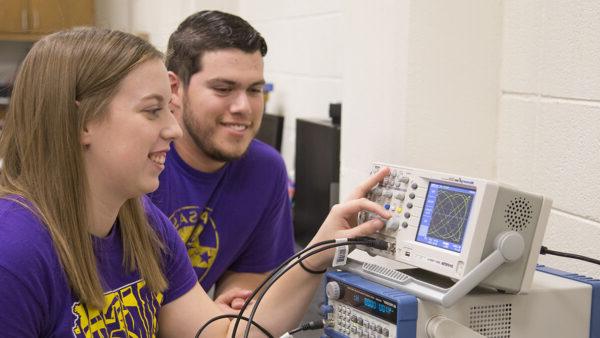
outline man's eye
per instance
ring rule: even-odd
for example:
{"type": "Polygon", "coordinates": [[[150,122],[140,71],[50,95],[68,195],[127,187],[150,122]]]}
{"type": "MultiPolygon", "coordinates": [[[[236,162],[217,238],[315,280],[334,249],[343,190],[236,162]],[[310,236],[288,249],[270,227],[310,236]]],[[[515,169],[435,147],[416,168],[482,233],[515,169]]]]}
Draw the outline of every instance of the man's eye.
{"type": "Polygon", "coordinates": [[[220,93],[228,93],[232,91],[233,90],[229,87],[215,87],[214,90],[220,93]]]}

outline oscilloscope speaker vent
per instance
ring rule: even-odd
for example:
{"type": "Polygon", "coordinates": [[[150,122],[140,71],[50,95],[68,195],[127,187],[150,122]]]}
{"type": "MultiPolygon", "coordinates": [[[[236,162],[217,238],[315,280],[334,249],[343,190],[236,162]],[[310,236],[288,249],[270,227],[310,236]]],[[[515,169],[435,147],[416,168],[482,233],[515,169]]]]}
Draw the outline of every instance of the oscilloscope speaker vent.
{"type": "Polygon", "coordinates": [[[471,306],[469,314],[469,328],[488,338],[511,338],[512,320],[512,303],[505,303],[503,304],[477,305],[471,306]]]}
{"type": "Polygon", "coordinates": [[[505,210],[504,217],[504,221],[508,228],[517,232],[524,231],[531,224],[533,217],[533,205],[531,201],[526,198],[521,196],[517,196],[507,203],[505,210]]]}

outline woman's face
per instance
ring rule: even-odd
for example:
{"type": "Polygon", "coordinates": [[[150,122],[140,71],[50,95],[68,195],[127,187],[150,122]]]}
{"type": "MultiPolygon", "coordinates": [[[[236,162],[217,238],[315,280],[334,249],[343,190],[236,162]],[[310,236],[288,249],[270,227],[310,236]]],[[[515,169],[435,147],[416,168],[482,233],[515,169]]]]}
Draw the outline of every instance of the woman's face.
{"type": "Polygon", "coordinates": [[[85,146],[84,155],[86,170],[92,194],[98,197],[102,196],[122,200],[140,196],[158,188],[158,176],[164,168],[165,158],[172,140],[181,136],[182,132],[168,106],[171,94],[167,72],[161,60],[155,59],[141,64],[123,79],[116,94],[110,103],[105,118],[88,123],[82,135],[82,142],[85,146]]]}

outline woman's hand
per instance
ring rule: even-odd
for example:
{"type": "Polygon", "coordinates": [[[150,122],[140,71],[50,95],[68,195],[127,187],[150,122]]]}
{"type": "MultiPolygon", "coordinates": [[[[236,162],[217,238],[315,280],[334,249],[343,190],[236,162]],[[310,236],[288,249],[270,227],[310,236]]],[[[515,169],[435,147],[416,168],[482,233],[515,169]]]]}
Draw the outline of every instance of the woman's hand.
{"type": "MultiPolygon", "coordinates": [[[[386,177],[390,172],[389,168],[384,167],[361,184],[351,193],[347,201],[343,203],[335,205],[332,209],[317,233],[309,244],[309,246],[318,242],[328,240],[342,238],[350,238],[370,235],[376,232],[382,228],[384,223],[381,219],[373,219],[359,225],[357,225],[357,213],[363,210],[372,212],[386,219],[391,218],[391,213],[382,206],[365,198],[369,191],[386,177]]],[[[320,270],[329,266],[333,258],[333,249],[311,256],[304,261],[307,266],[315,270],[320,270]]]]}

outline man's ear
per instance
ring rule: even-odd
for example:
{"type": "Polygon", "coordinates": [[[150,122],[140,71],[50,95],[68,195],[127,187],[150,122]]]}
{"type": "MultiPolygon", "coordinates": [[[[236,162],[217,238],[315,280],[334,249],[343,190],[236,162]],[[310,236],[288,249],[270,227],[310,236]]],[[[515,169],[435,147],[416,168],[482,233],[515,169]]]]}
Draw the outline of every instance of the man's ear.
{"type": "Polygon", "coordinates": [[[183,84],[178,75],[171,71],[168,71],[168,75],[171,89],[171,95],[172,93],[171,100],[169,107],[173,113],[177,113],[176,112],[180,111],[183,103],[183,84]]]}

